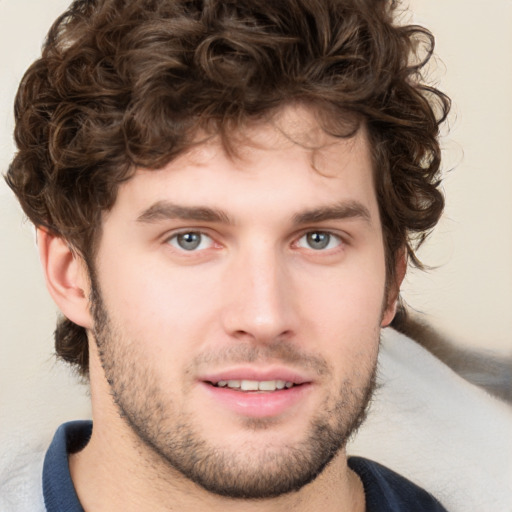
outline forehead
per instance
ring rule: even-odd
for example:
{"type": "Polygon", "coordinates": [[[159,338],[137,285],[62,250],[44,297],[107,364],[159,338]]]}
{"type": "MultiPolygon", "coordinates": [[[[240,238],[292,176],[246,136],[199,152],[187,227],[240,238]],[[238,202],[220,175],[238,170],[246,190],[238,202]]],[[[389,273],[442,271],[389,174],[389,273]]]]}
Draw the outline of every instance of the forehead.
{"type": "Polygon", "coordinates": [[[312,159],[322,154],[327,156],[331,150],[338,152],[343,151],[347,155],[354,150],[353,144],[364,146],[368,150],[366,129],[363,123],[353,116],[348,115],[344,117],[326,113],[325,109],[317,109],[312,106],[301,104],[283,106],[272,112],[261,120],[247,122],[239,127],[228,131],[222,136],[216,135],[210,136],[202,132],[197,133],[190,150],[186,153],[189,158],[199,161],[221,145],[227,155],[243,165],[244,161],[250,160],[252,154],[259,150],[276,151],[288,151],[291,155],[297,150],[303,150],[309,153],[312,159]]]}
{"type": "Polygon", "coordinates": [[[194,145],[160,170],[137,169],[133,178],[121,186],[115,207],[147,209],[149,203],[167,200],[186,205],[211,205],[242,210],[266,204],[277,212],[279,208],[299,209],[316,208],[321,203],[356,199],[367,203],[367,209],[373,209],[375,196],[373,181],[372,162],[364,126],[353,135],[345,138],[330,136],[317,120],[314,110],[298,107],[289,107],[265,122],[253,123],[238,131],[229,135],[229,146],[233,151],[227,151],[220,137],[198,134],[194,145]]]}

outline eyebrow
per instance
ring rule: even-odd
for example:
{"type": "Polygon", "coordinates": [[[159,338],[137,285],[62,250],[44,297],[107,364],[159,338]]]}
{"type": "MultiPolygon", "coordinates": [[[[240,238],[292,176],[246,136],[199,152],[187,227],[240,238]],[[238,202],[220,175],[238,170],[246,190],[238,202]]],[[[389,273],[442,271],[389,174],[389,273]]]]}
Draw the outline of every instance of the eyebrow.
{"type": "Polygon", "coordinates": [[[177,219],[207,222],[214,222],[228,224],[233,224],[233,222],[226,213],[218,209],[207,207],[192,207],[179,205],[166,201],[158,201],[141,213],[137,218],[137,222],[146,223],[151,223],[163,220],[177,219]]]}
{"type": "Polygon", "coordinates": [[[303,224],[315,223],[332,220],[343,219],[360,219],[371,225],[371,215],[369,209],[361,203],[357,201],[344,201],[334,205],[305,211],[297,214],[293,218],[294,224],[302,225],[303,224]]]}
{"type": "MultiPolygon", "coordinates": [[[[137,218],[137,222],[146,223],[154,223],[163,220],[179,219],[182,220],[189,220],[213,223],[220,223],[233,225],[234,221],[222,210],[215,208],[200,206],[190,206],[178,205],[168,201],[163,200],[155,203],[141,213],[137,218]]],[[[371,223],[371,215],[367,207],[361,203],[356,201],[346,201],[332,205],[308,210],[295,214],[292,219],[294,225],[299,225],[322,222],[330,220],[343,219],[360,219],[369,224],[371,223]]]]}

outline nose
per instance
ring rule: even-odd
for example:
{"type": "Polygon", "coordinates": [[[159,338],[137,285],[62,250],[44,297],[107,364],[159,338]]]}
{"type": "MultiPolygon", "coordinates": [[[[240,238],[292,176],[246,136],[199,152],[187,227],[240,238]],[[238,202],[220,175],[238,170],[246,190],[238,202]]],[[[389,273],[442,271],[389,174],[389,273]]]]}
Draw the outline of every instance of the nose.
{"type": "Polygon", "coordinates": [[[263,249],[238,255],[235,260],[230,266],[225,284],[226,295],[222,315],[223,328],[231,337],[255,343],[270,343],[292,337],[297,330],[298,308],[295,302],[293,281],[290,272],[278,251],[270,249],[263,249]]]}

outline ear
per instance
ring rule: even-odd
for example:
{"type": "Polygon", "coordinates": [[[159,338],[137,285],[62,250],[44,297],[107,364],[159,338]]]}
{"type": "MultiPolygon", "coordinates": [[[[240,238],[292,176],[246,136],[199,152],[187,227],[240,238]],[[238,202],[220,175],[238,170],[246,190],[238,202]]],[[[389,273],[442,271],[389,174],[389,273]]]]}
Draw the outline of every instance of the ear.
{"type": "Polygon", "coordinates": [[[407,267],[407,253],[405,249],[398,251],[395,264],[395,274],[393,282],[389,286],[386,299],[386,304],[381,323],[382,328],[389,326],[396,314],[400,289],[403,279],[404,279],[407,267]]]}
{"type": "Polygon", "coordinates": [[[42,265],[47,287],[50,294],[64,316],[73,322],[87,329],[91,329],[93,325],[89,307],[89,300],[90,284],[85,263],[82,258],[72,250],[64,239],[42,228],[37,228],[37,239],[39,254],[42,265]]]}

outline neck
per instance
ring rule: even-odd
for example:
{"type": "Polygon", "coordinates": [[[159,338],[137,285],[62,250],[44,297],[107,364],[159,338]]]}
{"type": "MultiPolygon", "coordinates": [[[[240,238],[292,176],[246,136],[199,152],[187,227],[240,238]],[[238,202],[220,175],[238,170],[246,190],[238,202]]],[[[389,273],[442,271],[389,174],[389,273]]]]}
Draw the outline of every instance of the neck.
{"type": "Polygon", "coordinates": [[[315,480],[298,491],[275,498],[260,500],[244,500],[227,498],[210,493],[184,477],[179,472],[160,461],[156,461],[147,447],[134,440],[130,434],[111,425],[104,430],[101,423],[95,422],[90,443],[80,452],[70,456],[69,463],[72,479],[82,506],[86,512],[99,512],[121,510],[126,512],[145,511],[160,512],[177,510],[187,512],[208,510],[212,512],[227,512],[243,510],[249,512],[278,512],[292,509],[296,512],[319,510],[326,512],[364,512],[364,491],[361,481],[348,467],[345,453],[341,452],[315,480]]]}

